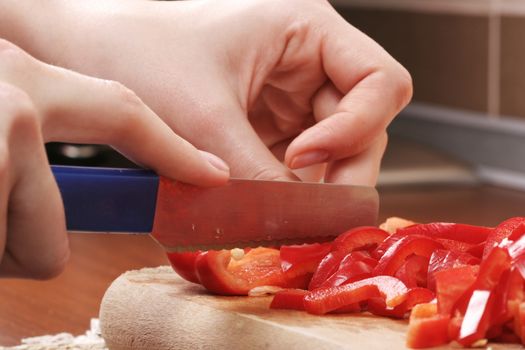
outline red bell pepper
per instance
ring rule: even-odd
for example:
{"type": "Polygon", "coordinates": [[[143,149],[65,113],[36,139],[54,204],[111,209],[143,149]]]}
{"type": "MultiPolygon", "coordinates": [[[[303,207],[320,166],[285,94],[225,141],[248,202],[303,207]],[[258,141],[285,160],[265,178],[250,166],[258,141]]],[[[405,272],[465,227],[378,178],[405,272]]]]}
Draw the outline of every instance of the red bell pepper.
{"type": "Polygon", "coordinates": [[[434,274],[439,271],[462,266],[469,265],[476,265],[480,263],[480,259],[477,258],[468,253],[462,253],[441,249],[434,251],[431,256],[429,262],[428,266],[427,283],[428,283],[427,287],[431,290],[435,291],[435,281],[434,274]]]}
{"type": "Polygon", "coordinates": [[[450,223],[430,223],[428,224],[424,224],[414,225],[404,228],[398,230],[397,233],[401,234],[410,235],[416,234],[428,236],[437,239],[445,239],[458,241],[468,243],[475,244],[484,242],[494,229],[487,227],[470,225],[466,224],[450,223]]]}
{"type": "Polygon", "coordinates": [[[282,246],[280,249],[280,255],[279,255],[283,271],[292,274],[301,275],[314,272],[322,259],[331,251],[332,243],[320,243],[296,245],[282,246]]]}
{"type": "Polygon", "coordinates": [[[405,301],[393,308],[388,308],[383,299],[378,298],[370,299],[367,303],[367,311],[368,311],[375,315],[384,316],[394,318],[404,318],[407,313],[414,307],[419,304],[428,303],[435,299],[435,294],[426,288],[416,287],[408,290],[405,301]]]}
{"type": "Polygon", "coordinates": [[[385,302],[388,307],[394,307],[402,303],[406,298],[407,289],[405,285],[396,278],[388,276],[376,276],[333,288],[320,288],[309,292],[305,298],[305,310],[310,313],[317,314],[324,314],[341,308],[347,305],[357,303],[372,298],[384,298],[385,302]]]}
{"type": "Polygon", "coordinates": [[[488,330],[490,323],[490,319],[493,299],[491,292],[486,290],[475,290],[471,295],[465,315],[462,322],[458,338],[456,339],[462,346],[470,346],[481,339],[485,339],[487,330],[488,330]]]}
{"type": "MultiPolygon", "coordinates": [[[[426,236],[437,240],[441,239],[448,242],[455,241],[475,245],[484,242],[493,230],[492,228],[462,224],[450,223],[430,223],[428,224],[417,224],[399,229],[382,243],[378,247],[374,252],[373,256],[376,257],[382,256],[394,243],[406,236],[419,235],[426,236]]],[[[459,248],[459,243],[456,244],[459,248]]]]}
{"type": "Polygon", "coordinates": [[[384,241],[389,235],[386,231],[376,227],[370,227],[367,226],[363,227],[358,227],[350,230],[340,235],[334,240],[333,247],[334,250],[341,250],[348,253],[358,249],[371,249],[376,247],[380,243],[384,241]]]}
{"type": "Polygon", "coordinates": [[[522,303],[524,296],[523,290],[524,286],[523,279],[520,273],[517,269],[513,268],[514,269],[507,270],[503,273],[498,284],[494,290],[494,304],[490,321],[492,326],[502,325],[511,320],[513,316],[511,309],[510,311],[509,303],[522,303]]]}
{"type": "Polygon", "coordinates": [[[516,333],[520,335],[522,344],[525,344],[525,303],[520,303],[518,308],[519,312],[518,312],[516,325],[520,327],[518,331],[516,333]]]}
{"type": "MultiPolygon", "coordinates": [[[[492,291],[496,288],[505,272],[509,270],[510,268],[511,259],[507,249],[499,247],[495,247],[481,263],[478,274],[474,282],[463,294],[454,306],[461,314],[465,314],[471,299],[473,291],[478,290],[492,291]]],[[[491,300],[494,302],[494,296],[491,300]]]]}
{"type": "MultiPolygon", "coordinates": [[[[341,261],[337,270],[333,274],[317,287],[318,288],[335,287],[341,285],[350,283],[365,278],[372,277],[372,271],[377,264],[376,260],[369,257],[366,253],[359,251],[355,251],[347,254],[341,261]]],[[[311,283],[309,290],[313,290],[311,283]]]]}
{"type": "Polygon", "coordinates": [[[474,283],[479,272],[479,266],[475,265],[468,265],[439,271],[434,274],[436,282],[436,291],[439,313],[445,315],[451,315],[454,308],[457,303],[465,293],[474,283]]]}
{"type": "Polygon", "coordinates": [[[209,290],[215,293],[223,295],[246,295],[250,289],[260,286],[276,286],[286,288],[306,288],[309,278],[308,274],[289,276],[282,271],[279,255],[279,250],[270,248],[264,248],[260,247],[251,250],[247,253],[239,260],[232,259],[230,250],[212,251],[204,252],[197,257],[196,262],[196,273],[201,284],[209,290]]]}
{"type": "Polygon", "coordinates": [[[410,316],[406,345],[410,348],[424,348],[437,346],[445,344],[449,342],[448,328],[450,320],[450,316],[441,314],[437,312],[437,306],[435,303],[417,304],[413,309],[410,316]]]}
{"type": "Polygon", "coordinates": [[[427,272],[429,263],[429,259],[425,257],[416,255],[413,255],[408,257],[394,275],[396,277],[400,279],[406,286],[410,288],[419,287],[427,287],[427,272]]]}
{"type": "Polygon", "coordinates": [[[188,281],[194,283],[200,283],[197,276],[195,267],[197,258],[201,253],[201,251],[194,252],[172,253],[167,253],[167,255],[171,265],[175,272],[188,281]]]}
{"type": "Polygon", "coordinates": [[[402,266],[408,256],[413,255],[413,254],[429,258],[433,251],[437,249],[443,249],[442,245],[433,239],[425,236],[417,235],[413,235],[409,236],[406,236],[397,241],[384,253],[374,271],[375,275],[394,275],[398,269],[402,266]]]}
{"type": "Polygon", "coordinates": [[[329,253],[322,259],[312,277],[309,284],[308,289],[311,290],[318,288],[339,269],[340,264],[347,254],[345,251],[336,250],[329,253]]]}
{"type": "Polygon", "coordinates": [[[495,247],[506,238],[507,240],[515,241],[522,237],[525,232],[525,217],[515,217],[510,219],[506,220],[499,224],[487,238],[483,254],[483,258],[487,257],[494,247],[495,247]]]}
{"type": "Polygon", "coordinates": [[[506,248],[495,247],[491,251],[488,256],[485,257],[481,263],[479,273],[476,281],[474,285],[474,289],[487,290],[492,290],[499,282],[503,273],[511,267],[511,258],[506,248]]]}
{"type": "Polygon", "coordinates": [[[270,305],[270,308],[275,309],[283,309],[304,310],[304,298],[308,291],[301,289],[285,289],[280,291],[275,294],[270,305]]]}

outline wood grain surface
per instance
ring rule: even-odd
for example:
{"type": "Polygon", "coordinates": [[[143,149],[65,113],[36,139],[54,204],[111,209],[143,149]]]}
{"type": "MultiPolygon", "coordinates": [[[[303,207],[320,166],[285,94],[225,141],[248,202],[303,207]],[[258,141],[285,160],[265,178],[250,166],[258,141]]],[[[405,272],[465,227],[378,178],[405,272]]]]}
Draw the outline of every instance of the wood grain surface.
{"type": "MultiPolygon", "coordinates": [[[[89,326],[90,318],[98,316],[99,305],[103,294],[113,280],[126,270],[166,264],[167,261],[161,248],[148,237],[104,235],[87,235],[75,234],[70,237],[72,255],[71,260],[63,274],[57,278],[49,281],[0,280],[0,345],[13,345],[18,343],[21,338],[25,337],[62,332],[83,333],[89,326]]],[[[382,204],[380,216],[381,220],[393,215],[407,217],[421,222],[438,221],[454,221],[493,226],[507,217],[525,215],[525,193],[491,187],[464,187],[434,186],[385,189],[380,191],[382,204]]]]}
{"type": "MultiPolygon", "coordinates": [[[[103,336],[110,350],[228,349],[233,350],[259,349],[274,350],[333,350],[337,349],[360,350],[401,350],[406,349],[405,343],[407,328],[407,321],[374,316],[367,313],[361,313],[315,316],[302,311],[268,309],[272,297],[233,297],[211,295],[200,286],[183,280],[168,266],[130,271],[119,277],[108,289],[101,304],[100,321],[103,336]]],[[[489,344],[493,350],[516,350],[522,347],[518,344],[489,344]]],[[[439,349],[458,349],[457,345],[439,347],[439,349]]]]}

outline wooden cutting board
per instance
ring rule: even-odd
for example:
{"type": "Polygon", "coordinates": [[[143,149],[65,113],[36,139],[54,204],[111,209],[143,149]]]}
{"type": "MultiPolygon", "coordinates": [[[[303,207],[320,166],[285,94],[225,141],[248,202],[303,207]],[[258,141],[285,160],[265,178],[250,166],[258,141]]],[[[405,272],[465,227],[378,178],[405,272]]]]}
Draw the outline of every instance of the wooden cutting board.
{"type": "MultiPolygon", "coordinates": [[[[202,287],[183,280],[167,266],[127,272],[114,281],[107,291],[101,304],[100,315],[102,334],[111,350],[153,350],[178,349],[283,349],[287,350],[332,349],[405,349],[405,335],[407,328],[407,321],[376,317],[365,313],[344,315],[314,316],[304,312],[288,310],[272,310],[268,308],[272,297],[221,297],[208,294],[202,287]]],[[[491,349],[521,349],[516,345],[495,345],[491,349]]]]}

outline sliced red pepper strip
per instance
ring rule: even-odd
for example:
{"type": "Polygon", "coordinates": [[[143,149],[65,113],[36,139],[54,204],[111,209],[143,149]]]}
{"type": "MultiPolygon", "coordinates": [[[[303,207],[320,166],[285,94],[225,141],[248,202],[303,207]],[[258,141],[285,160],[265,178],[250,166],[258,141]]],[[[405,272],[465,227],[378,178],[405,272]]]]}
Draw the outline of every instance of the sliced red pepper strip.
{"type": "Polygon", "coordinates": [[[270,308],[275,309],[285,309],[300,310],[304,310],[304,298],[308,291],[301,289],[285,289],[280,291],[275,294],[270,305],[270,308]]]}
{"type": "Polygon", "coordinates": [[[525,217],[515,217],[504,221],[497,226],[493,231],[487,238],[483,254],[483,258],[487,257],[494,247],[495,247],[506,238],[509,240],[514,241],[518,240],[525,232],[525,217]]]}
{"type": "Polygon", "coordinates": [[[431,303],[430,303],[416,305],[413,309],[410,316],[406,345],[410,348],[425,348],[437,346],[448,343],[449,341],[448,331],[450,316],[448,315],[443,315],[438,313],[436,304],[431,303]]]}
{"type": "Polygon", "coordinates": [[[451,315],[454,308],[458,301],[471,287],[474,283],[479,272],[479,266],[475,265],[468,265],[439,271],[434,274],[436,281],[436,291],[439,313],[445,315],[451,315]]]}
{"type": "Polygon", "coordinates": [[[405,285],[396,278],[389,276],[376,276],[341,286],[330,288],[320,288],[309,292],[305,298],[305,310],[310,313],[317,314],[324,314],[341,308],[347,305],[357,303],[372,298],[384,298],[385,302],[388,307],[394,307],[402,303],[406,298],[407,289],[405,285]]]}
{"type": "Polygon", "coordinates": [[[409,311],[416,305],[424,303],[428,303],[435,299],[435,294],[426,288],[416,287],[408,290],[406,300],[399,305],[393,308],[388,308],[383,299],[370,299],[367,304],[367,310],[373,314],[381,316],[396,318],[404,318],[408,311],[409,311]]]}
{"type": "Polygon", "coordinates": [[[481,259],[483,256],[483,252],[485,247],[485,243],[483,242],[475,245],[473,245],[465,252],[472,255],[477,258],[481,259]]]}
{"type": "Polygon", "coordinates": [[[174,271],[178,274],[183,278],[190,282],[195,283],[200,283],[197,276],[195,266],[198,255],[201,254],[201,251],[197,251],[195,252],[171,253],[167,253],[167,256],[174,271]]]}
{"type": "Polygon", "coordinates": [[[511,267],[511,258],[506,248],[495,247],[481,263],[478,277],[474,285],[474,289],[487,290],[492,290],[498,284],[503,273],[511,267]]]}
{"type": "Polygon", "coordinates": [[[434,238],[453,240],[468,243],[475,244],[484,242],[492,232],[494,228],[456,223],[429,223],[427,224],[422,224],[414,225],[404,228],[398,230],[397,233],[408,235],[417,234],[425,235],[434,238]]]}
{"type": "Polygon", "coordinates": [[[278,250],[270,248],[264,248],[260,247],[251,250],[247,253],[239,260],[231,259],[231,252],[227,250],[205,252],[199,255],[196,260],[196,272],[200,282],[204,287],[213,292],[223,295],[246,295],[250,289],[260,286],[276,286],[286,288],[306,288],[309,279],[309,275],[299,275],[290,277],[284,273],[281,268],[281,263],[278,250]]]}
{"type": "Polygon", "coordinates": [[[437,238],[436,241],[437,241],[443,245],[444,249],[454,252],[460,253],[464,253],[476,250],[478,245],[481,244],[484,246],[484,243],[474,244],[458,241],[454,240],[437,238]]]}
{"type": "Polygon", "coordinates": [[[329,253],[322,259],[313,275],[308,287],[309,291],[318,288],[339,269],[340,264],[347,254],[345,251],[340,251],[336,250],[329,253]]]}
{"type": "Polygon", "coordinates": [[[332,243],[328,242],[329,243],[320,243],[296,245],[282,246],[280,249],[280,259],[283,272],[288,272],[298,274],[313,273],[316,269],[322,259],[331,251],[332,243]]]}
{"type": "Polygon", "coordinates": [[[511,266],[511,259],[507,249],[499,247],[495,247],[484,260],[482,260],[477,278],[470,288],[463,294],[454,307],[456,309],[462,314],[465,313],[471,298],[472,292],[475,290],[486,290],[491,291],[499,284],[502,276],[511,266]]]}
{"type": "Polygon", "coordinates": [[[518,317],[517,324],[520,328],[518,333],[520,335],[522,344],[525,344],[525,303],[520,303],[518,309],[519,310],[518,317]]]}
{"type": "Polygon", "coordinates": [[[463,253],[455,252],[447,250],[440,249],[434,251],[431,256],[429,261],[427,279],[428,283],[427,287],[431,290],[435,291],[435,279],[434,274],[439,271],[462,266],[469,265],[476,265],[480,263],[480,259],[477,258],[468,253],[463,253]]]}
{"type": "Polygon", "coordinates": [[[525,279],[525,234],[509,245],[508,250],[510,255],[513,260],[512,264],[516,267],[525,279]]]}
{"type": "Polygon", "coordinates": [[[421,235],[436,239],[451,240],[458,241],[474,245],[484,242],[493,229],[488,227],[451,223],[429,223],[427,224],[418,224],[399,229],[382,243],[378,247],[374,252],[373,256],[377,258],[381,256],[397,241],[406,236],[417,235],[421,235]]]}
{"type": "Polygon", "coordinates": [[[429,262],[428,258],[416,255],[412,255],[407,258],[401,267],[397,271],[394,276],[400,279],[406,286],[410,288],[419,287],[426,287],[427,283],[427,273],[429,262]]]}
{"type": "MultiPolygon", "coordinates": [[[[355,251],[348,254],[342,259],[336,272],[334,273],[320,285],[317,287],[320,288],[335,287],[341,285],[350,283],[365,278],[372,277],[372,271],[377,264],[376,260],[371,258],[361,251],[355,251]]],[[[310,290],[313,290],[310,283],[310,290]]]]}
{"type": "Polygon", "coordinates": [[[337,288],[329,288],[317,289],[308,293],[304,301],[305,305],[305,309],[308,313],[321,315],[340,309],[345,306],[355,304],[367,299],[383,297],[377,286],[373,284],[354,286],[354,283],[359,283],[360,281],[337,288]],[[344,292],[339,288],[352,286],[352,289],[348,288],[344,292]]]}
{"type": "Polygon", "coordinates": [[[523,292],[524,282],[520,272],[516,269],[509,270],[506,270],[502,275],[498,284],[494,290],[494,304],[491,316],[491,326],[502,325],[511,320],[513,316],[513,314],[509,307],[509,303],[515,302],[520,303],[523,301],[524,294],[523,292]]]}
{"type": "Polygon", "coordinates": [[[437,249],[443,249],[442,245],[433,239],[425,236],[417,235],[410,236],[405,236],[393,244],[380,259],[378,264],[374,270],[374,274],[379,275],[393,275],[403,264],[407,257],[413,254],[429,258],[433,251],[437,249]]]}
{"type": "Polygon", "coordinates": [[[330,311],[331,314],[342,314],[360,312],[361,310],[361,308],[360,303],[352,303],[354,304],[349,304],[342,307],[333,311],[330,311]]]}
{"type": "Polygon", "coordinates": [[[380,243],[384,241],[389,235],[389,233],[379,228],[375,227],[363,226],[365,227],[358,227],[350,230],[340,235],[333,241],[333,250],[341,250],[348,253],[358,249],[368,249],[375,248],[380,243]]]}
{"type": "Polygon", "coordinates": [[[490,324],[490,314],[491,314],[493,298],[491,298],[491,292],[486,290],[474,290],[469,301],[467,309],[461,325],[460,331],[457,340],[462,346],[470,346],[479,340],[486,338],[486,333],[490,324]]]}

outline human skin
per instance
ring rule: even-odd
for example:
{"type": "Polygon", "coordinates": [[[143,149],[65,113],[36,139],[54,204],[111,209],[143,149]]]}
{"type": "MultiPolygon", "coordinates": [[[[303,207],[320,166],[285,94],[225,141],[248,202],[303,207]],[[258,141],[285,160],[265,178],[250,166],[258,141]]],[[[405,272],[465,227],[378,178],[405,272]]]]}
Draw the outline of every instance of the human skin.
{"type": "Polygon", "coordinates": [[[228,168],[218,157],[198,150],[176,134],[130,90],[118,83],[89,77],[40,62],[10,42],[0,39],[0,276],[15,277],[49,278],[61,272],[69,255],[69,250],[61,198],[46,157],[44,143],[50,141],[110,144],[127,156],[163,175],[202,186],[214,186],[224,184],[229,178],[228,168]],[[147,146],[141,145],[144,138],[150,139],[147,146]]]}
{"type": "Polygon", "coordinates": [[[0,32],[43,60],[95,76],[119,81],[131,88],[175,131],[198,148],[216,154],[229,164],[232,176],[256,179],[296,180],[293,170],[321,164],[305,179],[330,182],[374,185],[378,175],[380,161],[386,145],[386,127],[411,98],[412,86],[409,73],[375,42],[343,20],[325,0],[211,0],[172,2],[133,0],[109,0],[75,1],[65,0],[33,1],[1,0],[0,8],[6,21],[0,20],[0,32]]]}

